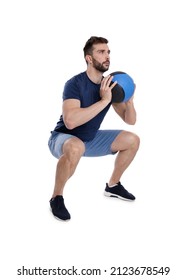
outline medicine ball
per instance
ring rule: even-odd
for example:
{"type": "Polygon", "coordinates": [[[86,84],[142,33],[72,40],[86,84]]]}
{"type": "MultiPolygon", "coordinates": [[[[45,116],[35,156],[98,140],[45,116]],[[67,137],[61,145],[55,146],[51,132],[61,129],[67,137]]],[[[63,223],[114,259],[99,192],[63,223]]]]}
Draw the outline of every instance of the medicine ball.
{"type": "Polygon", "coordinates": [[[127,73],[121,71],[117,71],[110,74],[113,78],[111,83],[117,81],[117,83],[112,90],[112,102],[115,103],[119,103],[128,101],[132,96],[134,93],[135,88],[135,84],[133,80],[127,73]]]}

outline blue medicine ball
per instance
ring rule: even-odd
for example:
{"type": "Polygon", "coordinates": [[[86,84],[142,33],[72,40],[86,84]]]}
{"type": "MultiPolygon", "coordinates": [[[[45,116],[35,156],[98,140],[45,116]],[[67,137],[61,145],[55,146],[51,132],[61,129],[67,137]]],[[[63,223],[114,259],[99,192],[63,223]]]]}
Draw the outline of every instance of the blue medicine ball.
{"type": "Polygon", "coordinates": [[[110,74],[112,77],[113,75],[112,83],[116,81],[117,81],[117,83],[112,90],[112,102],[115,103],[119,103],[128,101],[132,96],[134,93],[135,88],[135,84],[132,78],[126,73],[121,71],[117,71],[110,74]]]}

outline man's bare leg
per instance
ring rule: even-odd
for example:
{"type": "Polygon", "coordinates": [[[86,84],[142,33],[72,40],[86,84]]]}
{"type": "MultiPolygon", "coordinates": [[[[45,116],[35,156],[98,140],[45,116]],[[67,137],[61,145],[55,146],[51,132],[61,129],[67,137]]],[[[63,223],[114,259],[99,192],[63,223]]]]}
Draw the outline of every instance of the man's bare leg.
{"type": "Polygon", "coordinates": [[[122,131],[116,138],[113,143],[111,147],[112,151],[118,151],[118,155],[116,157],[114,168],[113,172],[110,179],[108,183],[109,185],[113,185],[119,182],[121,177],[124,172],[128,167],[133,160],[138,150],[140,141],[138,136],[130,132],[122,131]]]}
{"type": "Polygon", "coordinates": [[[60,158],[57,164],[56,170],[55,183],[54,189],[52,197],[50,201],[50,205],[52,210],[53,215],[61,220],[69,220],[71,217],[64,203],[63,192],[65,185],[69,178],[73,175],[81,157],[83,154],[85,150],[84,143],[79,139],[75,137],[74,137],[67,140],[66,141],[63,145],[63,154],[60,158]]]}
{"type": "Polygon", "coordinates": [[[116,138],[112,144],[111,148],[114,152],[118,151],[118,153],[115,160],[114,169],[109,181],[107,185],[106,184],[105,194],[106,196],[110,196],[117,197],[122,199],[133,200],[136,198],[131,194],[119,183],[122,175],[123,175],[124,171],[126,170],[133,160],[139,147],[140,142],[139,137],[135,134],[130,132],[122,131],[116,138]]]}
{"type": "Polygon", "coordinates": [[[52,197],[54,197],[57,195],[63,195],[63,193],[64,187],[68,179],[73,175],[76,168],[79,162],[79,161],[85,150],[84,143],[79,139],[75,137],[74,137],[67,140],[66,141],[63,145],[63,154],[58,161],[56,169],[55,184],[53,193],[52,197]]]}

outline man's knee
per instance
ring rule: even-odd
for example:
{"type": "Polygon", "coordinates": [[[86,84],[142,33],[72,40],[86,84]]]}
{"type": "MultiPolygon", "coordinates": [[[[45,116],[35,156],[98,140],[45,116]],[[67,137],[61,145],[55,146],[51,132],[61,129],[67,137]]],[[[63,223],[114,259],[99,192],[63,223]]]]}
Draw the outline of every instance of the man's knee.
{"type": "Polygon", "coordinates": [[[140,139],[139,136],[132,132],[124,131],[122,131],[116,138],[112,144],[111,148],[112,148],[113,151],[123,150],[127,149],[131,149],[131,148],[136,150],[137,151],[139,147],[140,143],[140,139]]]}
{"type": "Polygon", "coordinates": [[[73,137],[67,140],[66,141],[63,146],[63,154],[65,154],[72,158],[79,158],[84,154],[85,150],[85,146],[83,142],[78,138],[77,137],[73,137]]]}
{"type": "Polygon", "coordinates": [[[133,146],[137,151],[138,149],[140,144],[140,140],[139,136],[134,133],[130,132],[130,133],[129,137],[128,135],[129,139],[130,142],[132,148],[133,146]]]}

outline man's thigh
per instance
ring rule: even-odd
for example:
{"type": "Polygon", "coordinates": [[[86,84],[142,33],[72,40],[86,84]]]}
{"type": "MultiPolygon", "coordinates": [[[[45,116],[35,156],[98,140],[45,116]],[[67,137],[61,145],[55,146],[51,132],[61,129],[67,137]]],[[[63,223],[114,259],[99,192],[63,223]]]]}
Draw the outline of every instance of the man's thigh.
{"type": "Polygon", "coordinates": [[[84,143],[85,145],[85,152],[83,156],[88,157],[96,157],[100,156],[111,155],[117,153],[112,151],[111,146],[114,141],[118,135],[123,131],[121,130],[98,130],[97,134],[96,135],[93,140],[84,143]]]}

